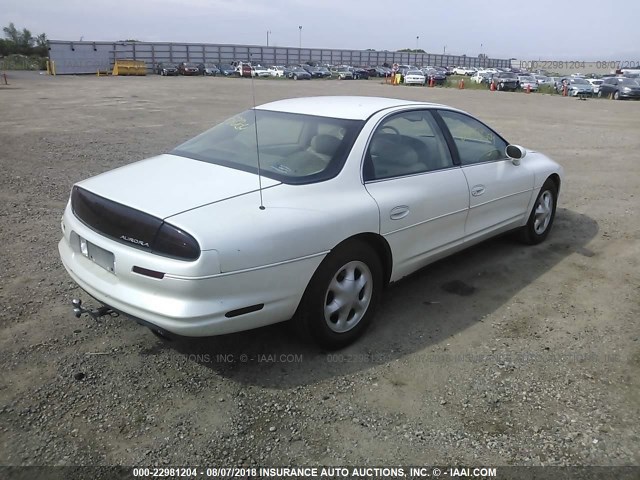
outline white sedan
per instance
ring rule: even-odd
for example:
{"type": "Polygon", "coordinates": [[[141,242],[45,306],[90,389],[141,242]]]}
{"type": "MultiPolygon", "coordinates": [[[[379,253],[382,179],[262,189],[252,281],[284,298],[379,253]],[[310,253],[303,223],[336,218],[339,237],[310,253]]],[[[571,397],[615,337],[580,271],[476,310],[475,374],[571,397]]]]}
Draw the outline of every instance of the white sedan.
{"type": "MultiPolygon", "coordinates": [[[[529,245],[544,241],[552,227],[563,169],[543,154],[511,144],[491,128],[465,112],[442,105],[384,98],[326,96],[275,101],[240,113],[168,152],[85,180],[74,185],[61,222],[63,237],[58,244],[62,262],[75,282],[103,305],[93,316],[120,311],[161,335],[208,336],[250,329],[290,319],[299,330],[326,348],[341,348],[356,339],[371,321],[384,287],[441,258],[490,237],[513,230],[529,245]]],[[[76,302],[76,316],[88,312],[76,302]]]]}
{"type": "Polygon", "coordinates": [[[475,70],[471,68],[465,67],[458,67],[454,68],[453,73],[457,75],[461,75],[472,76],[475,72],[475,70]]]}
{"type": "Polygon", "coordinates": [[[257,77],[268,77],[272,76],[270,71],[267,68],[260,65],[256,65],[251,67],[252,72],[252,76],[257,77]]]}
{"type": "Polygon", "coordinates": [[[403,80],[406,85],[426,85],[426,76],[419,70],[408,70],[404,75],[404,80],[403,80]]]}
{"type": "Polygon", "coordinates": [[[285,75],[285,70],[284,66],[273,66],[268,68],[268,70],[271,76],[276,77],[284,77],[285,75]]]}
{"type": "Polygon", "coordinates": [[[588,82],[592,85],[594,94],[598,94],[600,89],[600,87],[604,82],[604,80],[600,79],[587,78],[587,82],[588,82]]]}
{"type": "Polygon", "coordinates": [[[471,81],[477,84],[482,84],[485,80],[485,78],[487,78],[491,77],[492,73],[488,71],[482,70],[475,72],[471,77],[471,81]]]}

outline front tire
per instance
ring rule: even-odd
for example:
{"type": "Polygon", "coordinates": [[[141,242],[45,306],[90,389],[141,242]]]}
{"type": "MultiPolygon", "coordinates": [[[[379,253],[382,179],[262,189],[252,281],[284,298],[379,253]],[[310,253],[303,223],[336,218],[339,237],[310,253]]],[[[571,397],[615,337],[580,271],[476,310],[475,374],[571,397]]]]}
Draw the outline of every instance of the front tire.
{"type": "Polygon", "coordinates": [[[375,314],[382,288],[383,276],[381,262],[376,252],[368,244],[358,241],[353,241],[338,247],[329,254],[320,265],[309,283],[293,320],[296,328],[305,337],[310,337],[314,342],[327,349],[333,350],[345,347],[357,339],[366,329],[375,314]]]}
{"type": "Polygon", "coordinates": [[[614,101],[615,100],[619,100],[620,98],[619,91],[616,91],[613,96],[614,101]]]}
{"type": "Polygon", "coordinates": [[[531,245],[539,244],[546,239],[552,227],[555,216],[557,202],[558,190],[556,185],[552,180],[548,179],[543,185],[537,197],[527,223],[520,232],[520,240],[524,243],[531,245]]]}

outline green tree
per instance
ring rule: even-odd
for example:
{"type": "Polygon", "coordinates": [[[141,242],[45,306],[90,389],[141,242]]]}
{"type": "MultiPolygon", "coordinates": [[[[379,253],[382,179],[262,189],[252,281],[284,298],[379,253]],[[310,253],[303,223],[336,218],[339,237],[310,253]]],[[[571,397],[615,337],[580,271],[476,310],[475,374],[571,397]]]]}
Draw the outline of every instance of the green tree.
{"type": "Polygon", "coordinates": [[[3,28],[5,39],[0,40],[0,54],[4,55],[17,54],[47,56],[48,47],[46,34],[43,33],[35,37],[32,34],[26,27],[21,30],[18,29],[12,21],[9,25],[3,28]]]}
{"type": "Polygon", "coordinates": [[[6,38],[13,43],[17,45],[20,43],[20,33],[16,28],[13,22],[11,22],[8,26],[3,28],[4,33],[6,38]]]}
{"type": "Polygon", "coordinates": [[[36,47],[35,47],[34,51],[41,56],[48,56],[48,41],[47,37],[45,33],[42,33],[36,37],[35,40],[36,47]]]}
{"type": "Polygon", "coordinates": [[[35,40],[31,33],[28,29],[24,28],[23,27],[22,33],[21,31],[19,45],[24,49],[28,49],[32,48],[35,40]]]}
{"type": "Polygon", "coordinates": [[[4,39],[0,39],[0,54],[1,56],[5,56],[11,54],[15,48],[15,44],[14,44],[9,40],[4,39]]]}

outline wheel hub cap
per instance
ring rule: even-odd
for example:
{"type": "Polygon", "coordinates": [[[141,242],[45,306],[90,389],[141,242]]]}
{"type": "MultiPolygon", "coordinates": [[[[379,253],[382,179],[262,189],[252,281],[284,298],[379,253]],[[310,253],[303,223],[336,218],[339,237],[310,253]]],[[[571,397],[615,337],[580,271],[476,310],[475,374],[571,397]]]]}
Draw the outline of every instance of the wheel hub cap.
{"type": "Polygon", "coordinates": [[[365,315],[371,300],[373,285],[373,281],[371,272],[367,265],[359,261],[352,261],[340,268],[334,276],[330,283],[325,296],[324,316],[329,328],[336,333],[344,333],[355,327],[365,315]]]}
{"type": "Polygon", "coordinates": [[[550,191],[545,191],[540,197],[536,206],[535,212],[534,229],[536,234],[540,235],[545,232],[550,222],[552,214],[553,204],[553,198],[550,191]]]}

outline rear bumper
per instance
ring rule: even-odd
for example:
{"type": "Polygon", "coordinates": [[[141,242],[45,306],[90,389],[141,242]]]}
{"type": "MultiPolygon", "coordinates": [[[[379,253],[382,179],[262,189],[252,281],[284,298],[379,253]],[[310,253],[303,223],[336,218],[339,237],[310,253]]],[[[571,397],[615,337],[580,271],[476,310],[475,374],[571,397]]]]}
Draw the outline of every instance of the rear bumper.
{"type": "Polygon", "coordinates": [[[169,332],[183,336],[210,336],[247,330],[287,320],[293,316],[308,282],[325,255],[321,254],[241,271],[220,273],[217,251],[205,251],[196,262],[184,262],[165,258],[118,243],[96,233],[77,220],[67,207],[64,218],[64,234],[58,245],[60,257],[65,268],[73,280],[92,297],[119,312],[169,332]],[[71,232],[112,253],[115,257],[113,274],[85,256],[73,245],[71,232]],[[133,265],[166,273],[162,280],[132,272],[133,265]],[[203,274],[208,269],[213,273],[203,274]]]}

